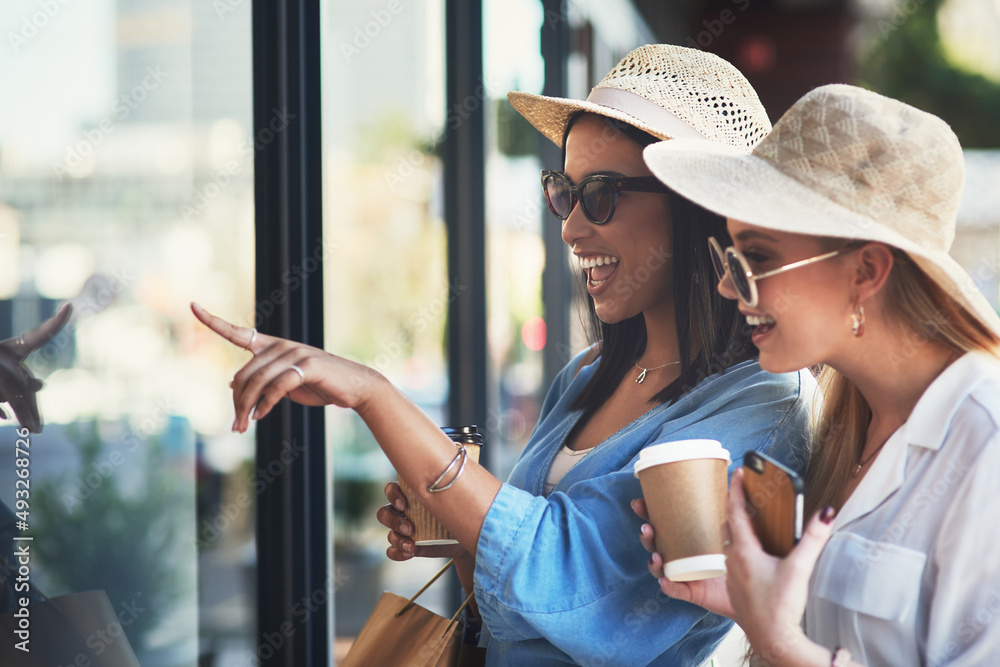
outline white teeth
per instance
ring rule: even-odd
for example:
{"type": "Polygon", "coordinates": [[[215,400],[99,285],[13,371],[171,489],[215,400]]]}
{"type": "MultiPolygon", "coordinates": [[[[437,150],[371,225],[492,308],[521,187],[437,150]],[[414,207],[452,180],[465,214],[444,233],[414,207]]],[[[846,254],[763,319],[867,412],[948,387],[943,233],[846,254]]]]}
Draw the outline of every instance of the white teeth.
{"type": "Polygon", "coordinates": [[[580,258],[580,264],[583,269],[590,269],[595,267],[619,262],[618,257],[606,256],[596,257],[580,258]]]}
{"type": "Polygon", "coordinates": [[[752,326],[756,326],[764,324],[771,324],[776,323],[774,319],[764,316],[747,315],[746,318],[747,323],[752,326]]]}

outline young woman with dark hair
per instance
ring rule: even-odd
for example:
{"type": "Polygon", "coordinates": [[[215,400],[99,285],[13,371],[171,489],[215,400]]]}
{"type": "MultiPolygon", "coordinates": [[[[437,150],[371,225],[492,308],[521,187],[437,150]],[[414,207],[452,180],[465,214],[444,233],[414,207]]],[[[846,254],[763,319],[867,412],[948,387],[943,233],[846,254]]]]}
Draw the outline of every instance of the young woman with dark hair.
{"type": "Polygon", "coordinates": [[[562,220],[562,235],[583,275],[600,335],[564,367],[548,392],[537,427],[505,484],[464,456],[441,430],[397,389],[370,369],[317,349],[236,328],[196,308],[196,316],[220,335],[256,354],[233,380],[237,427],[245,429],[251,416],[264,417],[283,396],[308,405],[332,404],[353,409],[362,417],[391,462],[428,509],[458,540],[459,546],[415,546],[404,497],[394,482],[385,491],[391,503],[377,512],[389,531],[391,559],[447,555],[455,558],[465,590],[475,592],[489,664],[698,665],[709,656],[732,622],[694,605],[665,598],[647,587],[644,552],[636,537],[642,523],[627,505],[639,489],[632,466],[644,446],[688,438],[714,438],[730,449],[734,462],[748,449],[765,450],[790,463],[805,440],[810,374],[766,375],[753,360],[734,307],[712,293],[712,271],[703,240],[709,229],[721,234],[721,221],[670,195],[643,164],[641,142],[629,136],[633,128],[658,138],[696,135],[748,150],[770,127],[765,113],[750,85],[731,65],[712,55],[681,47],[654,45],[632,51],[582,102],[512,92],[511,104],[548,137],[566,149],[563,171],[543,171],[543,188],[552,212],[562,220]]]}

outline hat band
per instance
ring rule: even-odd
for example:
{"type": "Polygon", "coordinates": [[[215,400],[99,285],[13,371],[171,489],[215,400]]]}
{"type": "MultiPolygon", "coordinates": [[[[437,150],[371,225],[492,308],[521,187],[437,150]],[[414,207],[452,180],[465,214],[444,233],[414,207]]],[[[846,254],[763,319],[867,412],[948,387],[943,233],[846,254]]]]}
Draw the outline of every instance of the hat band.
{"type": "Polygon", "coordinates": [[[691,125],[664,108],[637,94],[616,88],[604,87],[593,88],[586,101],[626,113],[648,126],[655,128],[659,132],[673,138],[708,139],[691,125]]]}

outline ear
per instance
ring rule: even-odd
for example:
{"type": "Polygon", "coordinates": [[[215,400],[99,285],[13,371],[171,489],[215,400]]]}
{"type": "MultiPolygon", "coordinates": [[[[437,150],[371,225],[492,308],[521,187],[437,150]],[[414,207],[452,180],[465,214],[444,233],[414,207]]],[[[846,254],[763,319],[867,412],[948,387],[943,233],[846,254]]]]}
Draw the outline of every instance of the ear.
{"type": "Polygon", "coordinates": [[[880,291],[887,280],[894,263],[894,258],[890,249],[885,244],[873,242],[866,244],[856,251],[856,272],[853,286],[857,292],[858,302],[863,302],[880,291]]]}

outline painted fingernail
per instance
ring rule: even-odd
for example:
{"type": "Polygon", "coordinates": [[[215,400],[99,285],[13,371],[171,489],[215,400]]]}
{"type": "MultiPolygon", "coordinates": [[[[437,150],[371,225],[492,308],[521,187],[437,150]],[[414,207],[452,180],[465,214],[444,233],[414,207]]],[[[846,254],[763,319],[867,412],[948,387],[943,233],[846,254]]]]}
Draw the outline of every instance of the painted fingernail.
{"type": "Polygon", "coordinates": [[[648,537],[652,534],[652,530],[650,524],[643,524],[640,529],[640,533],[642,537],[648,537]]]}
{"type": "Polygon", "coordinates": [[[836,515],[836,511],[833,506],[827,506],[820,515],[820,519],[822,523],[829,525],[834,519],[836,515]]]}

